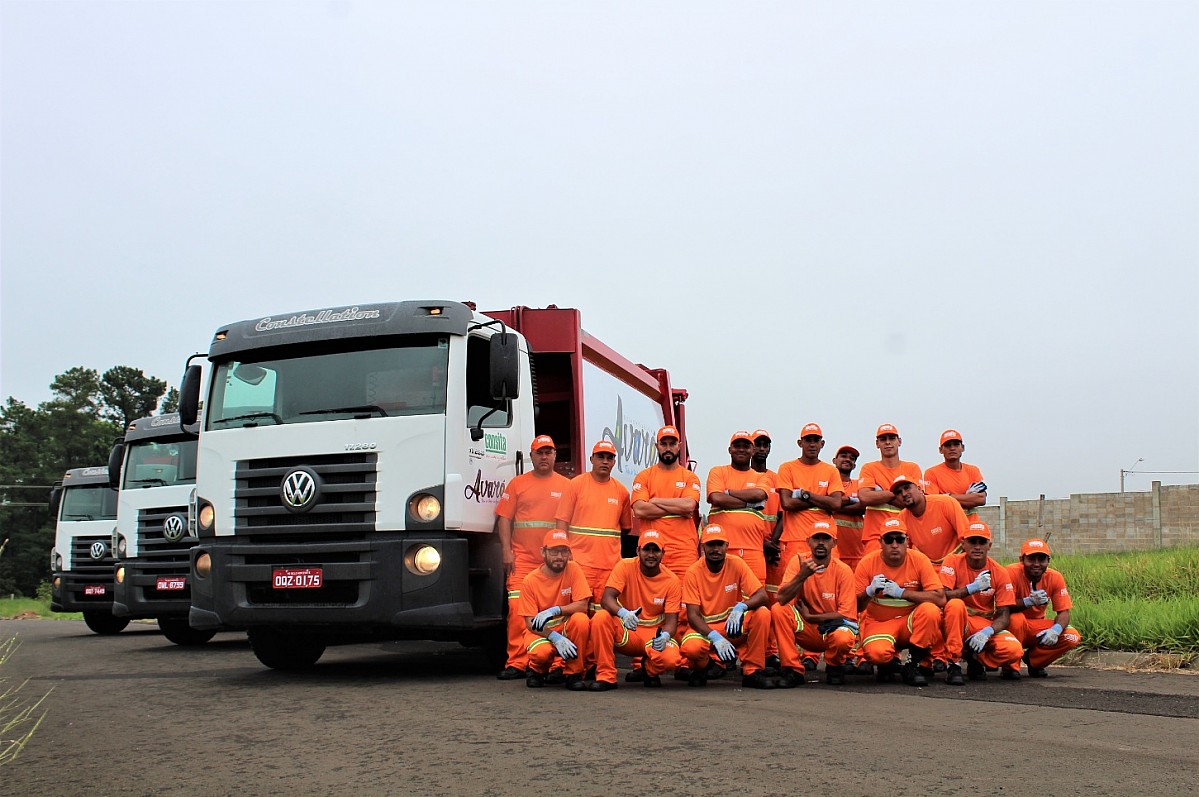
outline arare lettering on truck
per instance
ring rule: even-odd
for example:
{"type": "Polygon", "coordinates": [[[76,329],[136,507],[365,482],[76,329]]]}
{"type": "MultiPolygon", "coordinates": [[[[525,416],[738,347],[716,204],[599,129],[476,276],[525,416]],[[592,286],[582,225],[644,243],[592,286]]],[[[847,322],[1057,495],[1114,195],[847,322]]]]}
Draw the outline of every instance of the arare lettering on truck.
{"type": "Polygon", "coordinates": [[[481,469],[477,473],[474,482],[464,488],[464,496],[469,500],[473,500],[479,503],[497,503],[503,493],[506,486],[506,480],[483,480],[481,469]]]}
{"type": "Polygon", "coordinates": [[[621,397],[617,396],[615,431],[610,427],[605,427],[601,439],[611,441],[618,451],[616,471],[625,472],[624,464],[627,462],[633,466],[632,470],[639,471],[656,463],[655,430],[650,430],[630,423],[625,425],[623,418],[623,407],[621,397]]]}

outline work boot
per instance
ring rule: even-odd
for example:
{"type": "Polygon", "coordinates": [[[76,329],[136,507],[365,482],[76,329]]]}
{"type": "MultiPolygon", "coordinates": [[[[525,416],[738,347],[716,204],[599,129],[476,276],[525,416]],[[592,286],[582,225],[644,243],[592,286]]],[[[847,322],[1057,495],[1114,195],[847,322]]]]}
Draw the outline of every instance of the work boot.
{"type": "Polygon", "coordinates": [[[776,688],[775,680],[765,675],[761,670],[756,672],[742,677],[742,688],[768,689],[772,689],[776,688]]]}
{"type": "Polygon", "coordinates": [[[803,661],[804,673],[806,678],[814,682],[818,682],[818,677],[817,673],[818,665],[817,660],[806,658],[803,661]]]}
{"type": "Polygon", "coordinates": [[[692,669],[685,666],[681,666],[676,669],[673,676],[675,680],[682,681],[689,681],[693,673],[692,669]]]}
{"type": "Polygon", "coordinates": [[[781,663],[779,657],[776,655],[771,655],[766,657],[764,669],[770,674],[775,675],[779,674],[781,670],[781,663]]]}
{"type": "Polygon", "coordinates": [[[947,665],[946,672],[946,684],[954,686],[964,686],[964,681],[961,668],[959,664],[955,662],[947,665]]]}
{"type": "Polygon", "coordinates": [[[552,669],[544,678],[544,683],[547,685],[559,685],[565,683],[565,675],[563,669],[552,669]]]}
{"type": "Polygon", "coordinates": [[[844,676],[844,667],[841,665],[826,665],[825,674],[825,680],[827,684],[834,685],[842,685],[845,683],[844,676]]]}
{"type": "Polygon", "coordinates": [[[659,688],[663,685],[660,676],[650,676],[646,675],[642,681],[643,687],[650,688],[659,688]]]}
{"type": "Polygon", "coordinates": [[[709,680],[718,680],[724,678],[727,672],[727,669],[714,661],[710,661],[706,670],[706,678],[709,680]]]}
{"type": "Polygon", "coordinates": [[[1011,680],[1015,681],[1020,679],[1021,675],[1019,669],[1008,668],[1006,667],[1001,669],[1000,674],[1000,678],[1003,680],[1011,680]]]}
{"type": "Polygon", "coordinates": [[[876,669],[876,680],[880,683],[890,683],[894,681],[896,674],[900,672],[901,666],[898,661],[894,660],[885,664],[878,665],[876,669]]]}
{"type": "Polygon", "coordinates": [[[689,670],[688,685],[690,687],[706,687],[707,679],[706,670],[702,669],[698,669],[694,670],[689,670]]]}
{"type": "Polygon", "coordinates": [[[641,667],[636,667],[626,674],[624,679],[626,683],[636,683],[643,682],[646,677],[645,670],[641,667]]]}
{"type": "Polygon", "coordinates": [[[933,664],[933,673],[938,674],[946,672],[947,668],[946,662],[939,660],[935,660],[933,664]]]}
{"type": "Polygon", "coordinates": [[[970,657],[967,661],[966,677],[972,681],[986,681],[987,676],[985,665],[970,657]]]}
{"type": "Polygon", "coordinates": [[[787,689],[799,687],[803,687],[807,683],[806,675],[803,673],[791,668],[783,668],[776,684],[778,688],[783,688],[787,689]]]}
{"type": "Polygon", "coordinates": [[[583,676],[578,674],[573,674],[565,677],[564,685],[567,690],[574,691],[583,691],[587,689],[583,676]]]}
{"type": "Polygon", "coordinates": [[[507,666],[495,677],[499,680],[515,680],[528,677],[525,670],[510,666],[507,666]]]}
{"type": "Polygon", "coordinates": [[[874,668],[866,659],[861,659],[852,670],[855,675],[868,677],[874,674],[874,668]]]}
{"type": "Polygon", "coordinates": [[[910,661],[902,666],[902,679],[904,683],[911,686],[922,687],[928,686],[928,679],[914,661],[910,661]]]}
{"type": "Polygon", "coordinates": [[[1028,676],[1031,678],[1044,678],[1049,677],[1046,668],[1037,668],[1030,666],[1028,668],[1028,676]]]}
{"type": "Polygon", "coordinates": [[[599,692],[614,690],[618,688],[618,684],[615,682],[601,681],[596,681],[592,682],[586,687],[588,691],[599,692]]]}
{"type": "Polygon", "coordinates": [[[529,688],[543,688],[546,684],[546,679],[544,675],[531,671],[530,671],[526,678],[526,686],[529,688]]]}

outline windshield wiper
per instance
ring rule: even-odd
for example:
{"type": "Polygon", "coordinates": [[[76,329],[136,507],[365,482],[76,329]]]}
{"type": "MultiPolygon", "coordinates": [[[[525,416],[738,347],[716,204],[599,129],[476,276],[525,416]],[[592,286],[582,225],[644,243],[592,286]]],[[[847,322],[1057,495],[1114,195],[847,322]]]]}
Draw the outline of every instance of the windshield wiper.
{"type": "Polygon", "coordinates": [[[161,486],[168,486],[169,483],[164,479],[157,477],[148,477],[148,478],[128,480],[130,484],[147,484],[145,485],[155,484],[161,486]]]}
{"type": "MultiPolygon", "coordinates": [[[[277,424],[282,425],[283,421],[281,417],[274,412],[266,411],[259,411],[225,418],[215,419],[219,423],[230,423],[241,420],[249,420],[268,417],[273,419],[277,424]]],[[[245,426],[258,425],[246,423],[245,426]]]]}
{"type": "Polygon", "coordinates": [[[301,416],[318,414],[341,413],[367,413],[355,416],[364,418],[376,413],[384,417],[389,417],[387,412],[377,405],[369,404],[363,405],[340,407],[318,409],[297,413],[301,416]]]}
{"type": "Polygon", "coordinates": [[[63,517],[66,519],[72,519],[95,520],[95,518],[93,515],[85,513],[80,514],[76,513],[74,514],[68,514],[63,517]]]}

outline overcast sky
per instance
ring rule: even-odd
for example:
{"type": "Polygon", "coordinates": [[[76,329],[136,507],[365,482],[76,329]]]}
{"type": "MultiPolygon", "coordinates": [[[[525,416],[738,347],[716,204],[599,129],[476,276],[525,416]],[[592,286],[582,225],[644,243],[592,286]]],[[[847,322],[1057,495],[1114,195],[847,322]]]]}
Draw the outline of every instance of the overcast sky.
{"type": "Polygon", "coordinates": [[[675,385],[689,389],[688,423],[700,475],[723,463],[732,430],[765,426],[775,435],[774,467],[798,453],[793,441],[805,421],[822,423],[830,448],[851,442],[874,460],[873,431],[883,421],[900,427],[903,459],[935,465],[941,429],[959,428],[995,499],[1117,490],[1120,470],[1136,464],[1128,489],[1199,480],[1199,84],[1199,7],[1196,3],[771,3],[25,2],[2,0],[0,11],[0,261],[2,268],[0,394],[35,404],[49,397],[48,382],[67,367],[133,365],[177,385],[186,355],[206,348],[217,325],[254,316],[386,300],[438,298],[476,301],[482,310],[552,304],[580,307],[588,330],[636,362],[670,369],[675,385]]]}

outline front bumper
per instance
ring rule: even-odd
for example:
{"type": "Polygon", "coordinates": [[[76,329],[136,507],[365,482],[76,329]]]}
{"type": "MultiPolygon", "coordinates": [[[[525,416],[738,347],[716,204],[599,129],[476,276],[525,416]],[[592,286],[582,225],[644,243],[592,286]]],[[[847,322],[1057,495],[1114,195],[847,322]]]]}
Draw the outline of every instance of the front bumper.
{"type": "Polygon", "coordinates": [[[59,586],[52,590],[51,609],[56,612],[92,612],[111,613],[114,597],[114,580],[111,573],[105,576],[94,574],[67,572],[55,572],[52,577],[58,581],[59,586]],[[85,594],[103,588],[102,594],[85,594]]]}
{"type": "Polygon", "coordinates": [[[136,559],[120,561],[116,566],[125,568],[124,582],[114,583],[113,615],[137,619],[176,616],[187,617],[191,602],[190,573],[180,573],[180,565],[136,559]],[[183,589],[158,590],[160,579],[169,579],[174,583],[183,582],[183,589]]]}

